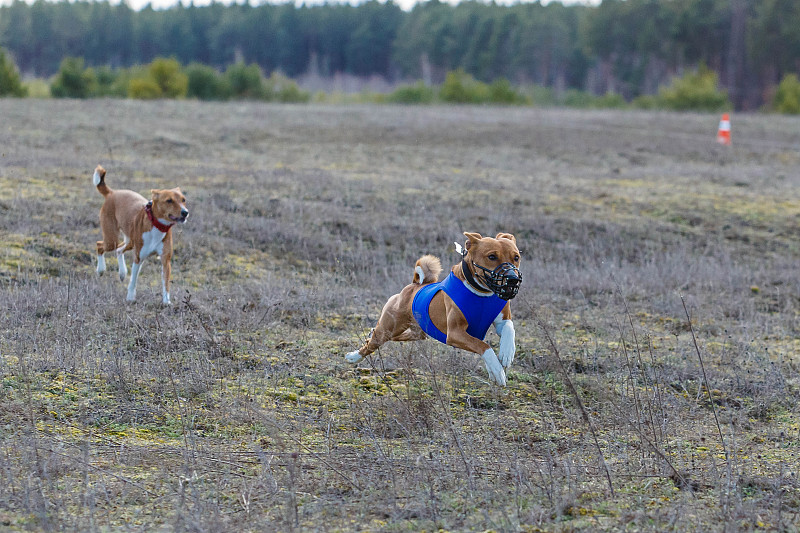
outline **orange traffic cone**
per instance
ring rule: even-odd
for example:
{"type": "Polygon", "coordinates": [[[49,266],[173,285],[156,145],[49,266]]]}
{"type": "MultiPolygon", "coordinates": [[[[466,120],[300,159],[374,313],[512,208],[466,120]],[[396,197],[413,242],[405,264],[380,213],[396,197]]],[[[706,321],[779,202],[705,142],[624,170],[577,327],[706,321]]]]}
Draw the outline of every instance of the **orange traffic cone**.
{"type": "Polygon", "coordinates": [[[723,114],[719,124],[717,138],[717,142],[724,145],[731,145],[731,126],[730,124],[729,113],[723,114]]]}

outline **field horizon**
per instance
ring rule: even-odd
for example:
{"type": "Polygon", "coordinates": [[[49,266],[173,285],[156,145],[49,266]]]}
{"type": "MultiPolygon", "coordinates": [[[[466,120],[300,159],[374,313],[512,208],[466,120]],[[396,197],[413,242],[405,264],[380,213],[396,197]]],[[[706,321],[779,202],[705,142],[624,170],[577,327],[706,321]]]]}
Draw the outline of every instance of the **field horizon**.
{"type": "Polygon", "coordinates": [[[0,305],[6,317],[0,333],[0,528],[12,531],[596,531],[798,531],[800,507],[798,393],[800,389],[800,245],[800,122],[781,116],[732,114],[732,147],[715,143],[718,114],[452,106],[291,105],[173,101],[0,100],[0,305]],[[457,261],[452,244],[467,232],[515,234],[522,254],[523,287],[511,305],[518,349],[505,389],[489,384],[481,358],[430,340],[388,344],[357,366],[343,360],[369,334],[386,299],[412,280],[414,260],[427,253],[439,256],[445,269],[457,261]],[[90,177],[97,163],[106,167],[108,186],[140,191],[181,186],[191,213],[186,224],[174,229],[172,306],[161,306],[159,262],[150,257],[141,270],[137,301],[128,305],[111,256],[104,276],[94,272],[100,198],[90,177]]]}

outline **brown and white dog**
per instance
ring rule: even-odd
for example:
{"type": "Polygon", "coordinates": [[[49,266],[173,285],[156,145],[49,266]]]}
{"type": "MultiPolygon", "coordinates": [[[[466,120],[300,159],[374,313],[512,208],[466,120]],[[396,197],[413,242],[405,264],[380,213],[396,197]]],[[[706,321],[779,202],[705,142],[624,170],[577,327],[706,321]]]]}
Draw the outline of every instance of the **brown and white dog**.
{"type": "Polygon", "coordinates": [[[440,259],[429,255],[421,257],[416,263],[412,282],[388,300],[370,337],[360,349],[346,354],[346,360],[355,364],[388,341],[401,341],[418,340],[431,336],[449,345],[470,351],[482,356],[491,379],[503,387],[506,383],[505,369],[512,363],[515,352],[515,332],[511,316],[509,302],[517,293],[523,279],[519,270],[520,254],[514,235],[501,232],[494,238],[464,232],[467,239],[464,252],[456,242],[456,250],[462,254],[462,261],[452,267],[450,276],[440,284],[437,279],[442,270],[440,259]],[[497,353],[482,339],[492,323],[501,339],[497,353]]]}
{"type": "Polygon", "coordinates": [[[97,273],[103,273],[106,268],[104,253],[113,251],[117,257],[120,281],[124,281],[127,274],[124,252],[133,249],[134,255],[127,295],[127,301],[134,301],[136,296],[136,285],[142,260],[153,254],[160,255],[162,266],[162,303],[166,305],[170,304],[170,284],[172,248],[172,237],[170,229],[175,223],[185,223],[189,213],[186,207],[186,199],[179,188],[164,190],[151,190],[151,202],[132,190],[113,190],[105,184],[106,170],[99,164],[93,173],[93,182],[97,189],[106,199],[100,211],[100,221],[103,239],[97,242],[97,273]],[[124,242],[119,242],[120,233],[124,242]]]}

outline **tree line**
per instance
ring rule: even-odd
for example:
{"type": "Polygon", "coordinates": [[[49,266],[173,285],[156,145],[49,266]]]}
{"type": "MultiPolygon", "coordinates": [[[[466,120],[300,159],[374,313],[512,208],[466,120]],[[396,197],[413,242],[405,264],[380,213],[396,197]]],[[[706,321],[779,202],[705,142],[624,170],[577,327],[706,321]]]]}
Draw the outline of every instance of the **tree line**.
{"type": "Polygon", "coordinates": [[[443,83],[448,72],[460,70],[487,84],[504,77],[516,85],[535,84],[562,93],[572,88],[596,94],[616,94],[627,100],[655,94],[677,76],[702,68],[711,69],[736,108],[753,109],[769,101],[779,82],[799,69],[800,55],[800,3],[793,0],[605,0],[598,6],[529,3],[506,6],[467,0],[454,6],[435,0],[417,4],[408,13],[390,0],[383,3],[373,0],[355,6],[344,4],[302,5],[286,4],[180,5],[160,11],[148,6],[137,12],[124,3],[37,0],[32,4],[17,0],[0,8],[0,43],[23,74],[47,78],[57,72],[64,57],[81,57],[89,67],[123,68],[147,64],[159,57],[172,57],[184,65],[199,63],[223,71],[235,63],[256,64],[266,73],[278,71],[292,78],[311,73],[323,76],[345,73],[361,76],[381,76],[390,81],[421,80],[428,85],[443,83]]]}

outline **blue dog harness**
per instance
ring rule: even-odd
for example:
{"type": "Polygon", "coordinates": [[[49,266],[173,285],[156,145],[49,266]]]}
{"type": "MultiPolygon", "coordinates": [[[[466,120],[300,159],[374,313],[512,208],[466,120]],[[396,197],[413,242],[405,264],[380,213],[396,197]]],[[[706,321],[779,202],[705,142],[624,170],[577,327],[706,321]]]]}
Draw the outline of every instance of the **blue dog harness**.
{"type": "Polygon", "coordinates": [[[450,297],[465,317],[468,323],[467,333],[475,338],[483,340],[490,327],[507,302],[494,294],[490,296],[480,296],[470,291],[461,280],[454,275],[452,271],[444,281],[425,285],[415,294],[412,306],[413,316],[423,331],[429,336],[445,344],[447,336],[434,325],[429,314],[429,306],[435,294],[442,290],[450,297]]]}

